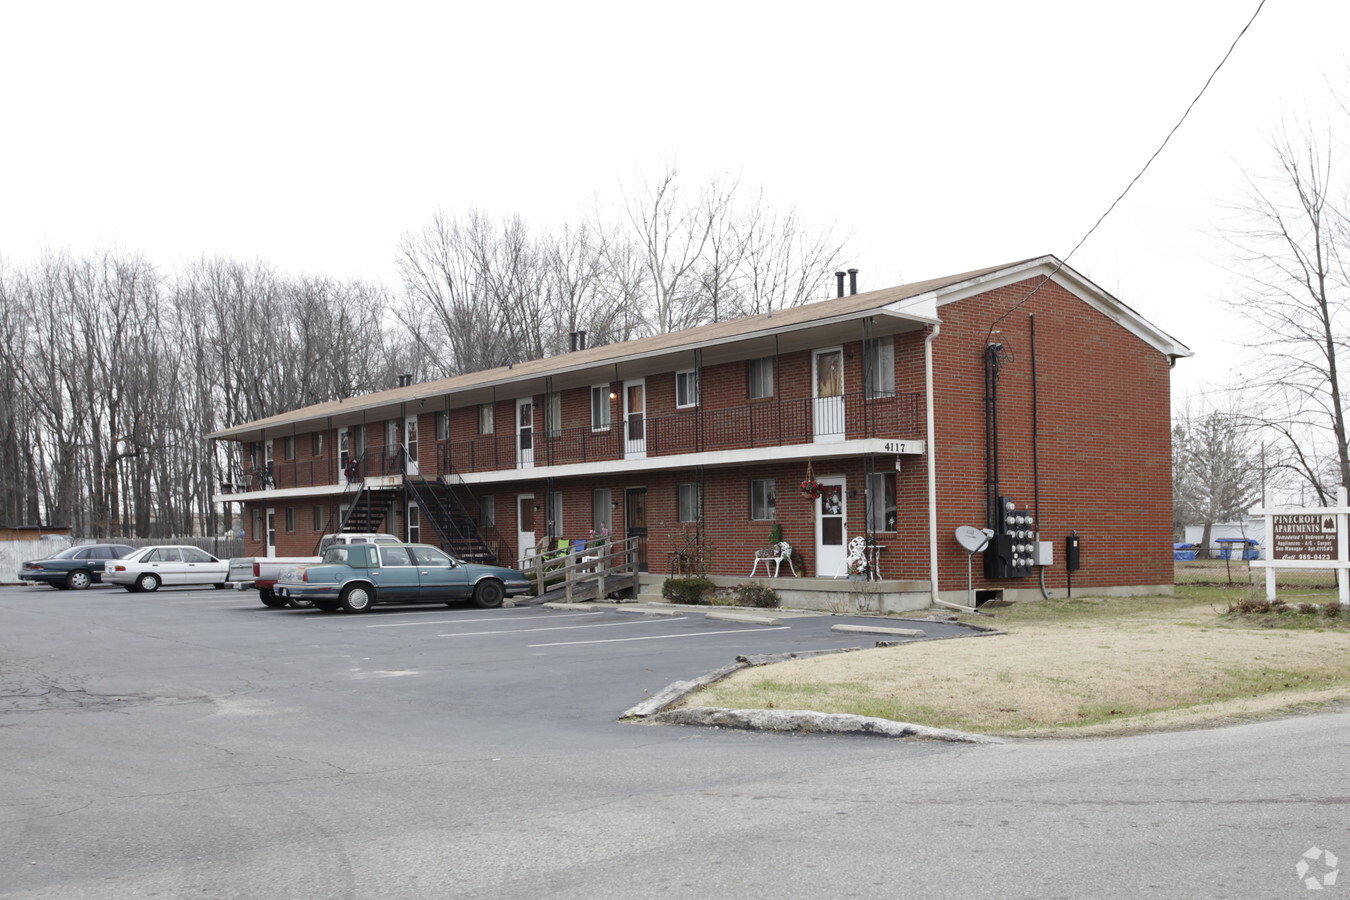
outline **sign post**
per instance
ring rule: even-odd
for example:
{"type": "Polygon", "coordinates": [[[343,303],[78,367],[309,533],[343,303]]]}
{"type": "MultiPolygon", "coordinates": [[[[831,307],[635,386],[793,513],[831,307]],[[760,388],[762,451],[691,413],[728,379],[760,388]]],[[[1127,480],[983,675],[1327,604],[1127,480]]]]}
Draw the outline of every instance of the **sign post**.
{"type": "Polygon", "coordinates": [[[1299,508],[1256,508],[1250,512],[1266,517],[1267,559],[1251,561],[1252,566],[1266,568],[1266,594],[1268,600],[1276,600],[1276,570],[1280,568],[1334,568],[1337,573],[1339,603],[1344,608],[1350,608],[1350,508],[1346,486],[1337,488],[1336,505],[1331,507],[1299,508]]]}

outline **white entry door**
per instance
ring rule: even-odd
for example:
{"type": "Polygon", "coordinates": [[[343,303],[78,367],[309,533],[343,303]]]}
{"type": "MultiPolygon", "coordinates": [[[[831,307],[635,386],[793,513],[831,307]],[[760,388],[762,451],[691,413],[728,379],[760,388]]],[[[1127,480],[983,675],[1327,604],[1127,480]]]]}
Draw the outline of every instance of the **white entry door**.
{"type": "Polygon", "coordinates": [[[276,537],[275,520],[276,514],[274,508],[267,508],[266,513],[266,550],[265,554],[267,558],[272,558],[276,556],[276,537]]]}
{"type": "Polygon", "coordinates": [[[843,353],[841,347],[814,352],[813,395],[813,437],[815,442],[836,442],[844,440],[846,435],[844,393],[843,353]]]}
{"type": "Polygon", "coordinates": [[[646,458],[645,378],[624,382],[624,440],[625,458],[646,458]]]}
{"type": "Polygon", "coordinates": [[[518,468],[532,468],[534,460],[533,435],[533,409],[532,398],[518,398],[517,403],[518,468]]]}
{"type": "Polygon", "coordinates": [[[535,527],[534,494],[520,494],[518,498],[518,532],[519,562],[523,567],[529,558],[534,555],[536,538],[535,527]]]}
{"type": "Polygon", "coordinates": [[[844,563],[848,538],[847,525],[847,501],[846,480],[843,476],[818,478],[821,489],[820,497],[816,499],[816,559],[817,577],[835,577],[845,573],[844,563]]]}
{"type": "Polygon", "coordinates": [[[418,463],[418,419],[416,415],[410,415],[405,418],[405,430],[406,472],[411,475],[419,475],[420,471],[418,463]]]}

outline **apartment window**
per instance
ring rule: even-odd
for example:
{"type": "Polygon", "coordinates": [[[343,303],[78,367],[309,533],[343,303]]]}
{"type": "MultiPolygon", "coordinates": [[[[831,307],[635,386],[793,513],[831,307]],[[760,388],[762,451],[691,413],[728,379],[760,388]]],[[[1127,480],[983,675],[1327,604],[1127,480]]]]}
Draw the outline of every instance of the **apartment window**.
{"type": "Polygon", "coordinates": [[[397,420],[392,419],[387,421],[386,426],[385,444],[387,452],[392,452],[394,448],[398,446],[399,442],[399,429],[397,420]]]}
{"type": "Polygon", "coordinates": [[[262,511],[258,509],[253,510],[252,525],[252,539],[255,543],[262,540],[262,511]]]}
{"type": "Polygon", "coordinates": [[[352,442],[354,455],[358,457],[363,457],[366,451],[366,429],[364,425],[357,425],[352,428],[352,442]]]}
{"type": "Polygon", "coordinates": [[[755,520],[772,520],[776,518],[776,502],[775,481],[771,479],[757,479],[751,481],[751,518],[755,520]]]}
{"type": "Polygon", "coordinates": [[[608,385],[592,386],[591,393],[591,408],[592,430],[597,431],[610,430],[611,424],[610,389],[608,385]]]}
{"type": "Polygon", "coordinates": [[[291,436],[286,436],[283,441],[283,458],[287,460],[295,460],[295,439],[293,435],[291,436]]]}
{"type": "Polygon", "coordinates": [[[562,431],[561,394],[557,392],[545,394],[544,415],[544,425],[547,438],[556,438],[560,436],[562,431]]]}
{"type": "Polygon", "coordinates": [[[896,478],[895,472],[868,473],[867,480],[866,502],[868,530],[872,532],[895,532],[897,528],[896,478]]]}
{"type": "Polygon", "coordinates": [[[312,521],[312,530],[316,533],[323,533],[325,529],[325,507],[321,505],[315,505],[312,509],[313,520],[312,521]]]}
{"type": "Polygon", "coordinates": [[[448,440],[450,436],[449,418],[449,413],[445,411],[437,412],[435,418],[436,439],[440,441],[448,440]]]}
{"type": "Polygon", "coordinates": [[[697,370],[676,371],[676,408],[692,407],[697,405],[699,401],[699,386],[697,370]]]}
{"type": "Polygon", "coordinates": [[[479,524],[484,527],[495,526],[495,495],[487,495],[479,498],[479,524]]]}
{"type": "Polygon", "coordinates": [[[311,437],[311,448],[313,457],[318,458],[323,455],[324,443],[324,433],[315,431],[311,437]]]}
{"type": "Polygon", "coordinates": [[[868,397],[895,397],[895,370],[894,341],[893,337],[888,336],[871,341],[866,345],[865,362],[866,393],[868,397]]]}
{"type": "Polygon", "coordinates": [[[774,396],[774,357],[769,357],[747,360],[747,394],[749,399],[760,399],[774,396]]]}
{"type": "Polygon", "coordinates": [[[296,512],[294,507],[287,507],[285,511],[285,527],[287,532],[295,532],[296,528],[296,512]]]}
{"type": "Polygon", "coordinates": [[[546,533],[551,538],[561,537],[563,532],[563,496],[561,491],[548,491],[546,495],[546,533]]]}
{"type": "Polygon", "coordinates": [[[694,483],[678,484],[678,521],[682,523],[696,523],[700,517],[700,507],[698,485],[694,483]]]}
{"type": "Polygon", "coordinates": [[[494,434],[494,409],[492,404],[481,404],[478,409],[479,434],[484,435],[494,434]]]}
{"type": "Polygon", "coordinates": [[[612,534],[612,514],[613,506],[612,493],[610,489],[594,489],[593,494],[593,523],[592,528],[597,537],[602,533],[612,534]]]}

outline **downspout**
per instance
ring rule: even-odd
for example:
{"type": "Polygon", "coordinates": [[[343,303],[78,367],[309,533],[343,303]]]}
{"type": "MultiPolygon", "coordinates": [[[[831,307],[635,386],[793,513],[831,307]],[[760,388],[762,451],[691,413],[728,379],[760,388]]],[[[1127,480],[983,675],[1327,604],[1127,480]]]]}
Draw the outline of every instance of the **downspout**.
{"type": "Polygon", "coordinates": [[[938,604],[938,555],[935,441],[934,386],[932,342],[940,334],[940,324],[935,323],[930,333],[925,339],[926,437],[928,492],[928,507],[930,554],[930,579],[931,601],[938,604]]]}

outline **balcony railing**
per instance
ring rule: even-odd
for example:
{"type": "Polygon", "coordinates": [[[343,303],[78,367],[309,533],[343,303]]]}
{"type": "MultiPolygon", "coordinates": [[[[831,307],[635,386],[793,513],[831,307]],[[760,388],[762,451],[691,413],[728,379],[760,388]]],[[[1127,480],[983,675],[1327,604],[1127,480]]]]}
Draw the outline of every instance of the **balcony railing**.
{"type": "MultiPolygon", "coordinates": [[[[870,438],[909,440],[923,437],[923,394],[915,392],[866,397],[860,392],[834,398],[769,401],[721,409],[691,408],[666,416],[646,419],[639,428],[618,420],[605,430],[593,430],[589,425],[550,431],[540,428],[533,430],[530,465],[535,467],[619,460],[639,452],[649,458],[721,450],[744,449],[870,438]]],[[[433,477],[447,473],[489,472],[516,468],[521,465],[517,434],[506,433],[453,441],[437,441],[434,461],[424,446],[420,466],[422,474],[433,477]]],[[[262,467],[245,469],[242,482],[232,482],[224,492],[282,489],[343,483],[348,480],[334,458],[302,461],[277,461],[262,467]]],[[[356,480],[372,475],[407,473],[408,466],[403,449],[376,446],[357,457],[356,480]]]]}
{"type": "MultiPolygon", "coordinates": [[[[636,446],[649,458],[708,451],[805,444],[820,440],[848,440],[868,438],[916,439],[923,437],[922,393],[905,393],[867,398],[857,393],[822,401],[810,398],[767,402],[721,409],[690,409],[644,421],[643,441],[624,440],[634,432],[625,422],[614,422],[606,431],[584,426],[551,431],[536,429],[532,436],[532,467],[617,460],[633,455],[636,446]]],[[[483,435],[468,440],[438,442],[438,471],[478,472],[512,469],[521,464],[516,434],[483,435]]]]}

